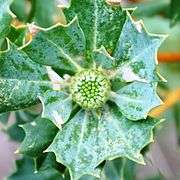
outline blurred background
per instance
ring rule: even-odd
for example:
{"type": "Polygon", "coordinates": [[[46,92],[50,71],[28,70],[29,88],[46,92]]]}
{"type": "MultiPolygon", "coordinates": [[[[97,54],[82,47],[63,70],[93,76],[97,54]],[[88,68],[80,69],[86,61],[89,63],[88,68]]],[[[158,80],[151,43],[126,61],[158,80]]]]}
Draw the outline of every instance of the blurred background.
{"type": "MultiPolygon", "coordinates": [[[[158,108],[153,110],[150,114],[155,117],[167,120],[155,131],[155,143],[150,146],[145,156],[147,166],[141,166],[129,161],[127,164],[127,180],[135,179],[136,180],[161,180],[165,179],[170,180],[180,180],[180,0],[121,0],[123,7],[138,7],[133,14],[134,19],[143,19],[145,25],[148,31],[152,33],[165,34],[169,35],[161,47],[158,53],[159,71],[167,81],[167,83],[159,83],[158,93],[165,103],[165,104],[158,108]]],[[[32,109],[10,113],[0,114],[0,121],[0,180],[2,180],[15,170],[15,165],[14,160],[21,157],[13,152],[17,150],[18,144],[24,139],[24,132],[18,125],[24,123],[37,116],[32,109]]],[[[58,22],[64,23],[64,19],[61,10],[57,8],[57,5],[67,4],[67,0],[14,0],[10,10],[18,17],[12,21],[13,25],[17,27],[19,26],[23,26],[23,23],[32,22],[42,27],[48,27],[58,22]]],[[[112,172],[110,172],[109,176],[115,177],[113,173],[118,173],[112,168],[112,172]]]]}

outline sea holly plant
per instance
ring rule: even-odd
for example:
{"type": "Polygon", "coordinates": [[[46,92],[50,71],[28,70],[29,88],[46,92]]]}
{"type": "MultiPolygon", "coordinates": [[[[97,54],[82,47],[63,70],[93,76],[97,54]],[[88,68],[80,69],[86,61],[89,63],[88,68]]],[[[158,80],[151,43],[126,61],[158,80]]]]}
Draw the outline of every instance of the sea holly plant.
{"type": "Polygon", "coordinates": [[[22,109],[40,103],[42,104],[42,110],[41,117],[39,117],[29,124],[23,126],[26,136],[21,146],[17,151],[35,158],[44,152],[53,152],[56,157],[56,161],[68,168],[71,179],[75,180],[79,179],[84,175],[92,175],[102,179],[102,169],[98,166],[103,164],[103,162],[112,160],[120,157],[127,158],[141,164],[145,164],[141,150],[150,143],[153,142],[153,130],[161,121],[149,116],[150,110],[162,104],[162,102],[156,92],[158,82],[163,80],[157,71],[157,61],[156,56],[158,48],[166,37],[163,35],[156,35],[148,33],[143,25],[142,21],[134,21],[131,15],[132,10],[122,9],[120,4],[102,0],[72,0],[69,7],[61,7],[66,18],[67,24],[58,24],[46,29],[32,25],[28,25],[29,28],[34,30],[32,40],[22,47],[19,47],[6,38],[8,49],[0,53],[0,113],[22,109]]]}

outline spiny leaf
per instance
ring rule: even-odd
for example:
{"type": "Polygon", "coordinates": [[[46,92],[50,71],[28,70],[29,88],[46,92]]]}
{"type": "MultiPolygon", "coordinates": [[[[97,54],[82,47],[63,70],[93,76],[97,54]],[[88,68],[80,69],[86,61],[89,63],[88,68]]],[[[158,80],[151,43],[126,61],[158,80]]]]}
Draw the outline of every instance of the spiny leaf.
{"type": "Polygon", "coordinates": [[[16,166],[17,170],[9,177],[8,176],[8,180],[53,180],[63,180],[61,173],[54,167],[53,163],[55,163],[51,160],[50,162],[49,156],[47,156],[42,165],[40,169],[36,172],[35,171],[34,163],[33,159],[30,158],[25,156],[23,159],[19,160],[16,161],[16,166]]]}
{"type": "Polygon", "coordinates": [[[61,91],[47,91],[46,93],[41,95],[40,99],[43,106],[43,108],[42,117],[45,118],[52,120],[52,121],[57,127],[61,128],[61,125],[65,123],[69,118],[72,110],[72,100],[70,96],[68,94],[61,91]]]}
{"type": "Polygon", "coordinates": [[[70,8],[64,10],[65,15],[68,21],[72,20],[77,14],[80,25],[84,32],[87,44],[87,50],[92,50],[98,48],[103,45],[108,51],[112,52],[116,46],[117,41],[122,28],[126,17],[125,12],[123,12],[120,6],[113,6],[109,4],[104,0],[71,0],[70,8]]]}
{"type": "Polygon", "coordinates": [[[120,110],[124,116],[131,120],[135,120],[146,119],[149,111],[153,108],[158,106],[162,104],[162,102],[158,96],[155,90],[156,90],[155,85],[139,82],[135,82],[125,86],[116,92],[112,92],[112,100],[119,106],[120,110]]]}
{"type": "Polygon", "coordinates": [[[163,35],[154,35],[147,32],[142,22],[143,21],[134,22],[131,17],[128,11],[127,13],[127,18],[122,30],[121,35],[120,35],[118,44],[113,54],[113,56],[116,60],[119,65],[118,72],[117,70],[117,75],[119,78],[120,76],[123,81],[128,82],[136,81],[147,82],[157,81],[158,79],[156,70],[157,60],[157,50],[165,38],[167,36],[163,35]]]}
{"type": "Polygon", "coordinates": [[[78,64],[78,61],[82,60],[82,55],[84,54],[85,48],[85,42],[84,35],[79,25],[77,18],[75,17],[68,25],[64,25],[58,24],[48,30],[49,29],[45,29],[37,33],[33,39],[29,46],[25,47],[24,50],[35,62],[45,65],[47,65],[60,69],[72,72],[76,72],[80,67],[78,64]]]}
{"type": "Polygon", "coordinates": [[[105,69],[113,69],[115,67],[116,63],[115,59],[109,55],[105,48],[102,46],[101,48],[94,51],[93,54],[93,58],[96,64],[101,67],[105,69]]]}
{"type": "Polygon", "coordinates": [[[25,138],[22,143],[19,149],[18,150],[19,153],[21,153],[34,157],[36,157],[46,149],[52,141],[56,134],[58,130],[57,128],[53,123],[46,119],[40,118],[35,119],[37,120],[30,122],[32,123],[27,123],[21,126],[23,129],[25,133],[25,138]]]}
{"type": "Polygon", "coordinates": [[[6,134],[7,133],[11,140],[15,141],[22,142],[25,136],[25,134],[23,130],[20,126],[27,122],[31,122],[33,120],[37,117],[37,114],[33,114],[28,111],[19,111],[15,112],[15,121],[12,125],[8,126],[7,124],[7,129],[5,129],[6,134]]]}
{"type": "Polygon", "coordinates": [[[102,161],[107,160],[111,160],[117,157],[126,157],[139,163],[144,164],[143,156],[140,153],[141,149],[148,144],[153,141],[152,130],[159,121],[151,118],[137,122],[130,121],[123,116],[118,110],[116,106],[111,105],[111,107],[106,107],[103,112],[101,117],[99,118],[93,113],[82,110],[76,114],[74,118],[69,121],[57,135],[51,145],[47,151],[54,152],[58,161],[68,167],[71,175],[72,179],[77,179],[86,174],[93,174],[95,169],[102,161]]]}
{"type": "Polygon", "coordinates": [[[9,47],[7,51],[1,52],[0,57],[0,112],[11,111],[24,108],[34,104],[38,102],[38,96],[41,92],[45,91],[50,88],[52,84],[49,80],[46,68],[41,66],[38,64],[34,62],[22,51],[17,49],[16,45],[9,43],[9,47]]]}

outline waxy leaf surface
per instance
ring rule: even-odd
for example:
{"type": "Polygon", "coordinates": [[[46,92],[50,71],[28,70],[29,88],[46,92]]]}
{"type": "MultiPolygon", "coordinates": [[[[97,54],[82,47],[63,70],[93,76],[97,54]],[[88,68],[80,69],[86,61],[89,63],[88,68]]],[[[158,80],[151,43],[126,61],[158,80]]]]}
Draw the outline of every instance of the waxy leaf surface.
{"type": "Polygon", "coordinates": [[[70,8],[64,10],[65,15],[68,21],[71,21],[77,14],[79,22],[79,23],[85,35],[86,40],[87,44],[87,50],[95,50],[96,48],[100,48],[103,45],[107,50],[112,52],[113,51],[115,47],[123,25],[126,17],[125,12],[123,12],[120,6],[113,6],[109,4],[104,0],[71,0],[70,8]]]}
{"type": "Polygon", "coordinates": [[[23,51],[17,49],[16,45],[9,43],[9,47],[7,51],[1,52],[0,57],[0,112],[11,111],[24,108],[34,104],[38,102],[38,95],[44,91],[45,91],[51,87],[51,83],[49,80],[47,72],[45,67],[43,67],[40,65],[31,60],[23,51]]]}
{"type": "Polygon", "coordinates": [[[58,24],[52,28],[40,31],[36,34],[29,46],[25,47],[24,50],[34,61],[41,64],[46,65],[52,66],[52,67],[72,72],[76,72],[79,67],[78,62],[81,61],[82,55],[84,54],[85,48],[85,40],[84,35],[79,25],[77,18],[76,17],[67,25],[62,25],[58,24]]]}
{"type": "Polygon", "coordinates": [[[42,117],[45,118],[51,119],[54,124],[58,127],[61,128],[61,125],[65,123],[69,118],[72,110],[72,100],[70,96],[66,93],[59,91],[48,91],[40,97],[41,102],[43,106],[43,108],[42,117]]]}
{"type": "Polygon", "coordinates": [[[33,157],[36,157],[41,153],[49,146],[56,134],[58,130],[58,128],[50,121],[46,119],[42,118],[37,118],[36,120],[25,124],[20,126],[23,128],[23,129],[25,133],[25,137],[23,141],[18,150],[19,153],[26,154],[33,157]]]}
{"type": "Polygon", "coordinates": [[[113,91],[112,96],[112,100],[119,106],[120,110],[124,116],[131,120],[135,120],[146,119],[149,111],[153,108],[158,106],[162,104],[162,102],[158,96],[155,90],[156,90],[155,85],[139,82],[135,82],[125,86],[116,92],[114,93],[113,91]]]}
{"type": "Polygon", "coordinates": [[[123,81],[128,82],[136,81],[147,82],[157,81],[158,77],[157,76],[156,68],[157,64],[157,51],[159,47],[165,38],[167,36],[161,35],[154,35],[147,32],[144,26],[142,21],[140,21],[134,22],[131,17],[129,13],[127,11],[127,18],[125,23],[124,23],[122,31],[120,35],[118,44],[113,54],[113,56],[116,60],[119,65],[118,71],[117,72],[117,76],[119,76],[123,81]]]}
{"type": "Polygon", "coordinates": [[[111,160],[117,157],[126,157],[139,163],[145,164],[144,163],[143,157],[140,153],[141,149],[148,144],[153,141],[152,130],[158,122],[157,120],[150,118],[138,122],[134,122],[127,119],[119,112],[117,107],[113,105],[110,107],[106,107],[101,117],[98,118],[95,114],[82,110],[77,113],[74,118],[69,121],[57,135],[47,151],[54,152],[56,156],[58,162],[63,164],[69,168],[72,179],[76,179],[80,178],[83,174],[93,174],[96,168],[102,161],[107,160],[111,160]]]}

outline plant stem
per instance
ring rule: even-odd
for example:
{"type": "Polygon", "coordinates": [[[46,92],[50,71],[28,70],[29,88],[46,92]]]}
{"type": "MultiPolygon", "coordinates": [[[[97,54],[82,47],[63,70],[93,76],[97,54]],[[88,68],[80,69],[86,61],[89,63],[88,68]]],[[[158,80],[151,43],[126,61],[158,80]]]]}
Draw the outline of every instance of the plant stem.
{"type": "Polygon", "coordinates": [[[169,63],[176,62],[180,62],[180,53],[176,52],[178,53],[174,53],[168,52],[166,53],[158,53],[158,61],[161,63],[169,63]]]}
{"type": "Polygon", "coordinates": [[[124,171],[127,159],[126,161],[126,158],[122,158],[122,166],[120,172],[120,180],[124,180],[124,171]]]}

